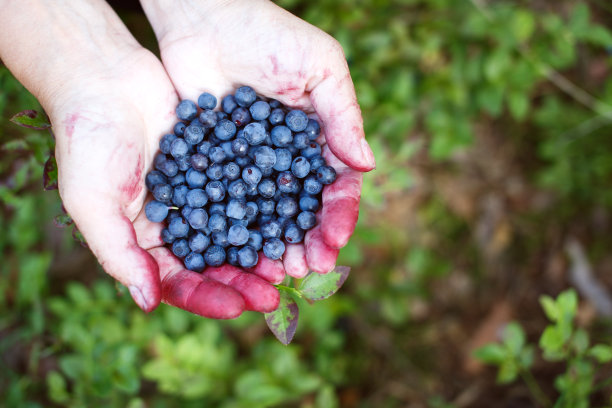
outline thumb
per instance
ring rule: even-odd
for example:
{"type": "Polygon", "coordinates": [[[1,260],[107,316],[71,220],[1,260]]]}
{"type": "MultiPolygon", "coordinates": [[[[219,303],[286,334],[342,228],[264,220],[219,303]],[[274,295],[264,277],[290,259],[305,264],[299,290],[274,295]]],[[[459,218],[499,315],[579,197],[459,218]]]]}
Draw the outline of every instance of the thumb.
{"type": "Polygon", "coordinates": [[[97,201],[95,208],[82,206],[73,207],[70,212],[79,229],[84,236],[90,248],[105,271],[110,275],[127,287],[133,299],[143,311],[150,312],[158,306],[161,300],[161,288],[158,265],[151,255],[138,245],[135,231],[131,221],[113,204],[97,201]]]}

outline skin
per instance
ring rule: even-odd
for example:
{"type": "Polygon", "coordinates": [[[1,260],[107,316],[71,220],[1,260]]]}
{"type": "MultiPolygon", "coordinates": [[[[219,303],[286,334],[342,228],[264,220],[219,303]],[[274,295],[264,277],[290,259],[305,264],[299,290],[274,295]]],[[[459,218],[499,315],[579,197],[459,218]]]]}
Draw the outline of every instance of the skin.
{"type": "Polygon", "coordinates": [[[151,53],[140,46],[105,2],[97,0],[82,2],[31,0],[0,0],[0,57],[13,73],[39,100],[50,118],[55,133],[60,192],[63,202],[106,272],[128,287],[135,302],[146,312],[153,310],[161,301],[203,316],[214,318],[234,318],[246,310],[273,311],[278,305],[278,292],[270,283],[281,282],[286,273],[303,277],[309,268],[323,274],[333,268],[338,248],[346,244],[357,220],[362,171],[374,168],[374,159],[364,140],[360,114],[344,58],[336,42],[325,34],[270,3],[262,2],[259,23],[249,28],[268,49],[260,49],[268,58],[258,66],[251,65],[262,55],[251,52],[239,58],[222,50],[245,45],[239,36],[233,45],[227,38],[235,35],[245,22],[225,24],[231,15],[252,6],[249,2],[229,2],[208,11],[209,3],[144,2],[144,7],[158,36],[165,67],[151,53]],[[324,190],[323,202],[330,202],[330,208],[319,213],[320,220],[330,225],[318,227],[307,235],[305,245],[292,247],[282,261],[271,261],[262,256],[258,265],[248,272],[226,265],[219,268],[209,268],[200,274],[185,270],[181,262],[164,247],[160,237],[161,225],[149,222],[144,215],[145,192],[144,177],[151,169],[160,136],[169,131],[175,120],[174,109],[180,97],[195,99],[205,89],[216,95],[225,95],[239,83],[263,84],[256,91],[292,106],[304,108],[318,116],[328,137],[327,160],[338,170],[338,181],[324,190]],[[187,32],[184,27],[207,22],[207,30],[187,32]],[[284,36],[294,40],[273,44],[272,39],[284,36]],[[349,201],[344,210],[336,204],[334,198],[349,201]],[[273,22],[270,33],[266,34],[265,25],[273,22]],[[302,54],[291,51],[299,44],[302,54]],[[182,20],[184,24],[173,26],[173,22],[182,20]]]}

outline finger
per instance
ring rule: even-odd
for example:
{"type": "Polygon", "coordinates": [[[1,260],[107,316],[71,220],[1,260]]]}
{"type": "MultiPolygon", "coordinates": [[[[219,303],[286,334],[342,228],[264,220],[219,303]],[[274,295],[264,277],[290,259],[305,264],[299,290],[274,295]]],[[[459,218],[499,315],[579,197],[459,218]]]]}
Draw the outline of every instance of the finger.
{"type": "Polygon", "coordinates": [[[96,202],[95,212],[90,211],[90,206],[80,205],[76,207],[68,204],[71,200],[64,200],[66,207],[85,238],[89,246],[106,272],[127,287],[132,297],[139,307],[146,312],[152,311],[159,305],[161,298],[161,291],[158,265],[152,257],[138,244],[134,228],[130,220],[111,204],[101,200],[96,202]]]}
{"type": "Polygon", "coordinates": [[[309,269],[321,274],[325,274],[333,270],[338,256],[339,250],[328,246],[324,241],[320,225],[306,232],[305,241],[305,250],[306,258],[309,269]]]}
{"type": "Polygon", "coordinates": [[[204,275],[208,277],[231,287],[238,291],[242,296],[245,302],[245,306],[246,310],[256,311],[265,313],[275,310],[278,306],[280,298],[279,294],[276,288],[261,278],[253,274],[245,272],[236,267],[228,265],[224,265],[220,267],[210,267],[205,270],[204,275]]]}
{"type": "Polygon", "coordinates": [[[146,250],[157,247],[162,246],[164,243],[161,238],[161,232],[164,227],[163,223],[156,223],[149,221],[146,217],[144,209],[144,205],[143,208],[134,221],[133,224],[136,234],[138,243],[139,246],[146,250]]]}
{"type": "Polygon", "coordinates": [[[231,319],[239,316],[245,308],[245,301],[239,292],[229,286],[198,273],[186,270],[181,262],[167,248],[154,248],[149,251],[159,265],[160,272],[163,302],[202,316],[217,319],[231,319]]]}
{"type": "Polygon", "coordinates": [[[303,277],[307,275],[308,271],[308,267],[306,262],[305,249],[303,244],[286,244],[286,250],[283,256],[283,265],[285,270],[288,275],[298,279],[303,277]]]}
{"type": "Polygon", "coordinates": [[[282,262],[279,260],[272,260],[266,257],[263,253],[259,253],[258,262],[256,266],[247,270],[273,284],[277,284],[282,282],[285,276],[285,271],[282,262]]]}
{"type": "Polygon", "coordinates": [[[375,168],[375,161],[373,153],[365,139],[360,108],[357,101],[352,81],[345,62],[337,69],[343,74],[330,74],[325,77],[313,88],[310,94],[310,99],[315,110],[322,123],[322,128],[326,135],[326,139],[333,153],[345,163],[357,171],[369,171],[375,168]]]}
{"type": "Polygon", "coordinates": [[[323,189],[322,198],[322,208],[320,217],[321,233],[326,244],[334,248],[341,248],[345,246],[353,233],[358,219],[359,211],[359,205],[362,186],[363,174],[347,166],[334,156],[327,145],[323,147],[322,154],[328,164],[336,170],[337,176],[336,181],[323,189]]]}

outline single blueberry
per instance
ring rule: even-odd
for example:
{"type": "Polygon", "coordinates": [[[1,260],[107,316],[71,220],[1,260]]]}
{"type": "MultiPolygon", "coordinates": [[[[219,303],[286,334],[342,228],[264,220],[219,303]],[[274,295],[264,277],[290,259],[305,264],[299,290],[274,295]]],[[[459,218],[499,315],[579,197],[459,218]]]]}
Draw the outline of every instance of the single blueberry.
{"type": "Polygon", "coordinates": [[[266,131],[264,127],[260,123],[256,122],[252,122],[245,126],[243,131],[243,135],[246,140],[252,146],[261,144],[266,138],[266,131]]]}
{"type": "Polygon", "coordinates": [[[248,185],[247,183],[247,189],[246,193],[247,197],[254,197],[258,196],[258,191],[257,186],[259,185],[248,185]]]}
{"type": "Polygon", "coordinates": [[[164,228],[161,232],[161,237],[163,242],[167,244],[171,244],[175,241],[176,237],[171,234],[167,228],[164,228]]]}
{"type": "Polygon", "coordinates": [[[231,114],[233,110],[237,108],[238,106],[235,99],[233,95],[227,95],[222,99],[222,103],[221,104],[223,112],[227,114],[231,114]]]}
{"type": "Polygon", "coordinates": [[[232,152],[237,156],[242,157],[246,155],[249,147],[249,145],[246,139],[242,137],[238,137],[231,142],[232,152]]]}
{"type": "Polygon", "coordinates": [[[186,237],[189,232],[189,224],[181,217],[174,218],[169,224],[168,227],[169,232],[176,237],[186,237]]]}
{"type": "Polygon", "coordinates": [[[270,259],[275,260],[281,258],[285,251],[285,245],[280,239],[276,238],[267,239],[263,246],[263,251],[265,256],[270,259]]]}
{"type": "Polygon", "coordinates": [[[276,126],[270,131],[271,140],[274,145],[278,147],[286,147],[290,145],[293,140],[293,136],[291,131],[288,127],[284,126],[276,126]]]}
{"type": "Polygon", "coordinates": [[[203,92],[198,98],[198,106],[202,109],[206,109],[211,110],[215,108],[217,104],[217,100],[215,96],[207,92],[203,92]]]}
{"type": "Polygon", "coordinates": [[[272,180],[267,178],[262,180],[261,181],[258,185],[258,191],[261,197],[268,198],[272,198],[274,195],[276,191],[276,183],[272,180]]]}
{"type": "Polygon", "coordinates": [[[313,175],[317,171],[319,167],[326,165],[326,162],[324,158],[320,155],[315,155],[309,159],[310,163],[310,170],[313,175]]]}
{"type": "Polygon", "coordinates": [[[189,147],[187,143],[184,139],[180,138],[176,138],[171,144],[171,149],[170,154],[175,158],[184,156],[188,153],[189,149],[189,147]]]}
{"type": "Polygon", "coordinates": [[[226,179],[231,181],[235,180],[239,178],[241,174],[241,170],[239,166],[234,162],[228,162],[230,163],[226,163],[223,167],[223,174],[226,179]]]}
{"type": "Polygon", "coordinates": [[[307,115],[303,111],[299,110],[292,110],[285,116],[285,122],[290,129],[294,132],[301,132],[305,130],[308,124],[308,119],[307,115]]]}
{"type": "Polygon", "coordinates": [[[204,251],[210,244],[210,238],[203,233],[198,231],[189,238],[189,245],[190,249],[194,252],[200,253],[204,251]]]}
{"type": "Polygon", "coordinates": [[[169,178],[168,183],[173,187],[175,187],[179,185],[183,185],[186,183],[185,176],[183,172],[179,172],[178,174],[173,177],[169,178]]]}
{"type": "Polygon", "coordinates": [[[254,202],[247,202],[246,205],[246,215],[247,225],[252,223],[255,221],[257,216],[259,212],[258,205],[254,202]]]}
{"type": "Polygon", "coordinates": [[[189,206],[193,208],[198,208],[202,207],[208,203],[208,197],[205,191],[201,189],[190,189],[186,194],[185,199],[185,203],[189,206]]]}
{"type": "Polygon", "coordinates": [[[158,201],[166,204],[170,203],[172,199],[173,189],[169,184],[157,184],[154,188],[152,193],[154,198],[158,201]]]}
{"type": "Polygon", "coordinates": [[[207,157],[209,153],[210,148],[212,147],[212,143],[210,141],[206,140],[204,140],[198,145],[197,152],[202,154],[206,156],[207,157]]]}
{"type": "Polygon", "coordinates": [[[226,210],[226,205],[223,203],[213,203],[208,206],[208,210],[209,214],[218,213],[224,215],[226,210]]]}
{"type": "Polygon", "coordinates": [[[291,222],[284,230],[284,237],[287,242],[291,244],[295,244],[303,241],[304,235],[304,231],[295,224],[291,222]]]}
{"type": "Polygon", "coordinates": [[[250,106],[249,110],[252,118],[257,121],[263,120],[267,119],[271,111],[270,106],[267,102],[263,101],[257,101],[250,106]]]}
{"type": "Polygon", "coordinates": [[[257,202],[258,209],[261,214],[270,215],[274,214],[276,203],[272,200],[262,199],[258,199],[257,202]]]}
{"type": "Polygon", "coordinates": [[[303,183],[303,191],[314,196],[322,191],[323,185],[319,182],[315,176],[311,175],[307,177],[306,177],[303,183]]]}
{"type": "Polygon", "coordinates": [[[285,118],[285,114],[283,110],[279,108],[274,108],[271,112],[268,118],[268,122],[269,121],[271,125],[279,125],[283,123],[285,118]]]}
{"type": "Polygon", "coordinates": [[[242,178],[248,185],[252,186],[256,186],[262,178],[262,174],[260,169],[256,166],[250,165],[243,169],[242,174],[242,178]]]}
{"type": "Polygon", "coordinates": [[[288,149],[284,148],[275,148],[276,161],[273,167],[273,169],[280,172],[285,171],[290,169],[292,160],[292,154],[288,149]]]}
{"type": "Polygon", "coordinates": [[[235,266],[239,266],[239,262],[238,257],[239,248],[235,247],[231,246],[233,247],[229,247],[226,251],[226,262],[231,265],[235,266]]]}
{"type": "Polygon", "coordinates": [[[228,234],[226,230],[222,230],[224,231],[216,231],[212,233],[212,240],[213,244],[224,248],[225,248],[231,245],[230,244],[228,238],[228,234]]]}
{"type": "Polygon", "coordinates": [[[299,187],[298,179],[289,171],[285,171],[280,173],[277,177],[276,182],[279,192],[284,193],[294,193],[299,187]]]}
{"type": "Polygon", "coordinates": [[[260,232],[256,230],[249,230],[249,238],[247,242],[247,245],[252,247],[253,248],[257,251],[261,250],[263,243],[263,238],[261,232],[260,232]]]}
{"type": "Polygon", "coordinates": [[[296,177],[300,178],[304,178],[309,174],[310,170],[310,164],[308,160],[303,157],[299,156],[293,160],[291,167],[291,171],[296,177]]]}
{"type": "Polygon", "coordinates": [[[306,133],[310,140],[314,140],[319,136],[320,132],[320,127],[319,123],[315,120],[313,119],[309,119],[306,128],[304,129],[304,133],[306,133]]]}
{"type": "Polygon", "coordinates": [[[304,230],[308,230],[312,228],[316,225],[316,217],[314,213],[309,211],[304,211],[300,213],[299,214],[296,221],[297,225],[304,230]]]}
{"type": "Polygon", "coordinates": [[[187,220],[192,228],[197,230],[207,227],[208,219],[208,215],[204,209],[200,208],[196,208],[191,211],[192,212],[188,215],[187,220]]]}
{"type": "Polygon", "coordinates": [[[217,266],[221,266],[225,262],[226,256],[225,250],[221,247],[216,245],[212,245],[205,251],[204,255],[204,259],[207,264],[214,267],[217,266]]]}
{"type": "Polygon", "coordinates": [[[245,268],[249,268],[253,267],[257,264],[258,260],[257,250],[252,247],[247,245],[238,251],[238,262],[241,267],[245,268]]]}
{"type": "Polygon", "coordinates": [[[236,125],[231,121],[226,119],[222,119],[222,120],[218,122],[214,129],[214,134],[218,139],[223,141],[227,141],[232,139],[236,133],[236,125]]]}
{"type": "Polygon", "coordinates": [[[188,100],[182,100],[176,108],[176,114],[179,119],[186,121],[190,121],[196,117],[197,113],[197,108],[196,104],[192,101],[188,100]]]}
{"type": "Polygon", "coordinates": [[[186,181],[190,188],[201,188],[207,183],[207,178],[205,174],[192,168],[187,170],[185,177],[186,181]]]}
{"type": "Polygon", "coordinates": [[[320,155],[321,155],[321,146],[317,143],[313,141],[311,141],[308,146],[300,151],[300,155],[308,159],[310,159],[315,156],[320,155]]]}
{"type": "Polygon", "coordinates": [[[267,146],[261,146],[256,148],[255,155],[255,164],[261,169],[272,169],[276,162],[276,156],[275,151],[271,148],[267,146]]]}
{"type": "Polygon", "coordinates": [[[293,147],[299,150],[305,149],[305,148],[309,146],[310,140],[305,132],[301,132],[296,134],[293,136],[293,141],[292,143],[293,147]]]}
{"type": "Polygon", "coordinates": [[[205,171],[208,166],[208,156],[201,153],[197,153],[192,155],[190,160],[191,162],[191,166],[194,170],[201,171],[205,171]]]}
{"type": "Polygon", "coordinates": [[[226,217],[222,214],[217,213],[213,213],[209,216],[208,227],[211,232],[215,232],[222,231],[226,229],[227,223],[226,217]]]}
{"type": "Polygon", "coordinates": [[[191,157],[190,153],[180,157],[176,159],[175,160],[179,170],[183,172],[187,171],[191,166],[191,157]]]}
{"type": "Polygon", "coordinates": [[[217,123],[217,115],[214,111],[210,110],[205,110],[198,115],[198,120],[205,129],[210,129],[215,127],[217,123]]]}
{"type": "Polygon", "coordinates": [[[231,119],[234,124],[239,127],[242,127],[251,122],[251,116],[248,109],[247,111],[247,109],[243,107],[239,107],[234,110],[231,115],[231,119]]]}
{"type": "Polygon", "coordinates": [[[247,86],[242,86],[235,91],[234,97],[237,104],[243,107],[248,107],[255,102],[256,98],[256,93],[251,87],[247,86]]]}
{"type": "Polygon", "coordinates": [[[260,225],[260,230],[262,237],[266,239],[272,238],[276,238],[281,237],[282,229],[279,223],[275,220],[270,220],[260,225]]]}
{"type": "Polygon", "coordinates": [[[150,201],[145,207],[145,213],[147,218],[152,222],[162,222],[166,218],[168,214],[168,210],[169,210],[167,205],[161,202],[157,201],[150,201]]]}
{"type": "Polygon", "coordinates": [[[307,195],[303,196],[299,199],[299,207],[301,211],[307,211],[316,212],[319,208],[319,201],[314,197],[307,195]]]}
{"type": "Polygon", "coordinates": [[[239,225],[234,225],[229,228],[227,235],[227,238],[230,244],[236,246],[241,246],[247,243],[249,237],[249,233],[246,227],[239,225]]]}
{"type": "Polygon", "coordinates": [[[201,126],[190,125],[185,129],[184,136],[184,140],[191,145],[195,145],[201,142],[204,138],[204,131],[201,126]]]}
{"type": "Polygon", "coordinates": [[[243,219],[246,214],[246,204],[244,201],[237,199],[231,199],[228,203],[226,207],[226,213],[227,217],[235,219],[243,219]]]}
{"type": "Polygon", "coordinates": [[[325,165],[318,168],[316,175],[318,181],[323,184],[326,185],[333,183],[336,179],[336,173],[334,168],[330,166],[325,165]]]}
{"type": "MultiPolygon", "coordinates": [[[[181,216],[185,219],[187,219],[192,211],[193,211],[193,207],[187,206],[188,205],[184,206],[180,209],[181,216]]],[[[175,218],[174,216],[173,219],[175,218]]]]}
{"type": "Polygon", "coordinates": [[[208,157],[211,162],[214,163],[221,163],[226,159],[226,155],[222,147],[218,146],[217,146],[210,148],[208,157]]]}
{"type": "Polygon", "coordinates": [[[241,199],[245,197],[246,195],[247,189],[247,185],[242,179],[238,179],[238,180],[233,181],[229,184],[228,189],[228,195],[232,198],[237,199],[241,199]]]}
{"type": "Polygon", "coordinates": [[[170,154],[171,150],[171,145],[173,141],[177,139],[177,136],[173,134],[166,134],[160,139],[159,146],[161,151],[165,154],[170,154]]]}
{"type": "Polygon", "coordinates": [[[179,137],[184,135],[184,130],[185,130],[187,125],[183,122],[178,122],[174,125],[173,130],[174,134],[179,137]]]}
{"type": "Polygon", "coordinates": [[[225,196],[225,188],[221,182],[217,180],[213,180],[208,183],[205,188],[207,196],[211,202],[219,202],[223,200],[225,196]]]}
{"type": "Polygon", "coordinates": [[[242,168],[243,168],[247,166],[252,163],[252,159],[250,157],[246,156],[242,157],[237,157],[233,160],[242,168]]]}
{"type": "Polygon", "coordinates": [[[221,180],[223,177],[223,165],[218,163],[213,163],[207,168],[206,173],[207,177],[212,180],[221,180]]]}
{"type": "Polygon", "coordinates": [[[282,107],[282,104],[278,100],[272,99],[267,102],[270,104],[271,108],[275,109],[278,108],[282,107]]]}
{"type": "Polygon", "coordinates": [[[174,255],[180,258],[183,258],[188,255],[190,251],[188,243],[186,239],[178,239],[173,242],[172,247],[172,251],[174,255]]]}
{"type": "Polygon", "coordinates": [[[145,182],[146,186],[149,191],[152,191],[154,187],[158,184],[162,184],[167,183],[168,180],[164,174],[157,170],[153,170],[146,175],[145,182]]]}
{"type": "Polygon", "coordinates": [[[184,264],[187,269],[195,272],[199,272],[203,271],[206,265],[203,257],[200,253],[192,252],[185,257],[184,264]]]}
{"type": "Polygon", "coordinates": [[[278,202],[276,206],[276,211],[279,216],[284,217],[291,217],[298,213],[298,205],[296,201],[293,197],[287,196],[281,198],[278,202]]]}

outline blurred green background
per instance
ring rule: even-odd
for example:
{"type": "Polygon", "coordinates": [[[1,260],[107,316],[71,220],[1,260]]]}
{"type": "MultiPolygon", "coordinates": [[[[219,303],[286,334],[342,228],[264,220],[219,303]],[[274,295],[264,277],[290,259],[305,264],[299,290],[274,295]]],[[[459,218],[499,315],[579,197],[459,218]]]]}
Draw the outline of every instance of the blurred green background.
{"type": "MultiPolygon", "coordinates": [[[[350,244],[341,251],[339,263],[352,266],[352,274],[342,290],[327,301],[301,305],[298,332],[291,346],[281,346],[267,329],[261,315],[250,312],[231,322],[206,320],[164,305],[146,316],[133,303],[127,293],[103,273],[89,252],[73,240],[69,229],[56,228],[53,218],[62,211],[57,192],[42,192],[42,167],[53,144],[49,133],[18,128],[7,119],[23,109],[41,109],[35,99],[0,65],[0,252],[0,407],[289,407],[312,408],[353,407],[611,407],[612,359],[612,250],[612,6],[608,0],[575,1],[445,0],[284,0],[277,3],[336,37],[345,50],[363,113],[367,137],[377,157],[378,168],[365,176],[359,224],[350,244]]],[[[136,11],[122,11],[121,17],[144,45],[155,50],[155,41],[144,17],[136,11]]]]}

